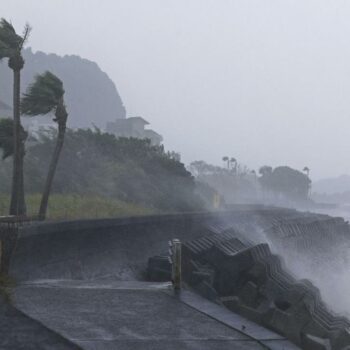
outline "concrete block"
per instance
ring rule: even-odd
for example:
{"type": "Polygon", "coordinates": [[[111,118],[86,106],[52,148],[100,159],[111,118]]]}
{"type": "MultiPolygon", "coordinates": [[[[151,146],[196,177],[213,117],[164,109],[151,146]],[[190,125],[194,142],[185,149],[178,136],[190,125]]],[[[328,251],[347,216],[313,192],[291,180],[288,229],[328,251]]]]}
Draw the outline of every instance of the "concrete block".
{"type": "Polygon", "coordinates": [[[259,292],[258,294],[258,289],[255,283],[248,281],[240,291],[239,295],[238,295],[243,304],[250,307],[257,307],[258,305],[258,298],[259,292]]]}
{"type": "Polygon", "coordinates": [[[332,350],[332,348],[329,339],[320,338],[309,334],[302,334],[301,341],[301,345],[303,349],[312,350],[332,350]]]}

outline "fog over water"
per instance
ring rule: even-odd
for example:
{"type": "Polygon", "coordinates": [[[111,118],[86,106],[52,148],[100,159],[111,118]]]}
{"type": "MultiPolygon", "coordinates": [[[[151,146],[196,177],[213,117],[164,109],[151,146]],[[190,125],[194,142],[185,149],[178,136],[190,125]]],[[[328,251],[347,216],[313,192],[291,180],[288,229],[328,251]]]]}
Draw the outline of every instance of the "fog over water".
{"type": "Polygon", "coordinates": [[[141,115],[151,122],[153,128],[164,136],[166,147],[180,152],[185,162],[201,159],[214,163],[221,163],[221,157],[228,153],[253,169],[266,164],[274,166],[287,164],[300,170],[306,165],[311,168],[313,179],[350,172],[350,162],[346,161],[350,142],[349,134],[350,112],[350,48],[349,44],[350,24],[350,2],[344,1],[306,0],[302,1],[252,0],[223,0],[219,1],[187,0],[130,0],[126,1],[98,0],[70,1],[11,0],[1,3],[1,15],[12,21],[19,30],[27,20],[34,28],[29,42],[33,49],[60,54],[76,54],[97,62],[113,79],[121,95],[129,115],[141,115]]]}

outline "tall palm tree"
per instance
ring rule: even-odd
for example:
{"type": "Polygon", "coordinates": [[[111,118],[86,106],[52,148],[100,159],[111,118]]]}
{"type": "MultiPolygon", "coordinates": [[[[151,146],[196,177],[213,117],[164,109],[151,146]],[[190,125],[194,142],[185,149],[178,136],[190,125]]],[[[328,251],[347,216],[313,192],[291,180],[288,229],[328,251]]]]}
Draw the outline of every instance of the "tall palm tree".
{"type": "Polygon", "coordinates": [[[229,170],[229,164],[230,162],[229,157],[225,156],[221,159],[225,162],[227,162],[227,167],[229,170]]]}
{"type": "MultiPolygon", "coordinates": [[[[305,175],[309,178],[310,171],[309,167],[305,166],[303,169],[303,171],[307,174],[305,175]]],[[[311,180],[308,185],[308,190],[307,192],[309,197],[311,193],[311,180]]]]}
{"type": "Polygon", "coordinates": [[[45,73],[36,76],[33,84],[28,87],[27,91],[23,96],[21,105],[22,113],[29,116],[45,115],[53,111],[55,116],[53,120],[58,124],[58,131],[56,144],[49,167],[48,173],[43,192],[39,212],[39,219],[44,220],[46,216],[48,201],[55,173],[61,151],[63,146],[67,119],[68,115],[64,101],[64,90],[62,81],[56,76],[47,70],[45,73]]]}
{"type": "Polygon", "coordinates": [[[310,170],[306,165],[303,169],[303,170],[306,174],[309,178],[309,176],[310,170]]]}
{"type": "MultiPolygon", "coordinates": [[[[13,119],[9,118],[1,118],[0,121],[0,148],[2,151],[2,159],[5,159],[11,156],[13,156],[14,152],[13,133],[13,123],[14,125],[13,119]]],[[[20,135],[21,146],[23,150],[22,154],[24,154],[24,144],[26,139],[28,135],[26,131],[21,126],[20,135]]]]}
{"type": "Polygon", "coordinates": [[[236,158],[232,157],[230,158],[231,170],[234,163],[234,170],[236,174],[237,172],[237,162],[236,158]]]}
{"type": "MultiPolygon", "coordinates": [[[[2,151],[2,158],[3,160],[9,157],[14,155],[14,151],[13,132],[14,128],[13,126],[14,122],[12,118],[1,118],[0,121],[0,148],[2,151]]],[[[21,127],[20,133],[21,147],[23,151],[20,153],[25,154],[24,150],[24,146],[26,139],[28,135],[26,131],[24,130],[22,126],[21,127]]]]}
{"type": "Polygon", "coordinates": [[[8,58],[8,66],[13,72],[13,121],[13,140],[14,144],[13,151],[14,155],[13,160],[12,187],[11,193],[10,214],[13,215],[25,215],[26,209],[24,195],[23,166],[24,149],[21,145],[21,139],[20,135],[21,131],[20,114],[20,73],[24,65],[24,61],[22,55],[22,49],[29,36],[31,28],[27,23],[25,26],[24,31],[22,36],[18,35],[11,23],[10,23],[3,18],[0,21],[0,59],[8,58]]]}

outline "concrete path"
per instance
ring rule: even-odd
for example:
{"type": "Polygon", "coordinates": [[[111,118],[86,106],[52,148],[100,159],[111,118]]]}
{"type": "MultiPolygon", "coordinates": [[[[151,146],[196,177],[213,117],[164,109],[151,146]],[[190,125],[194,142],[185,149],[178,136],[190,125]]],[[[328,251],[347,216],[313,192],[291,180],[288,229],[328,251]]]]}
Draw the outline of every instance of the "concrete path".
{"type": "Polygon", "coordinates": [[[200,350],[253,349],[293,350],[299,349],[280,336],[248,321],[241,317],[192,293],[185,291],[179,296],[174,294],[168,283],[163,284],[132,281],[103,281],[96,281],[43,280],[19,285],[14,290],[15,305],[27,315],[41,323],[62,337],[84,349],[91,350],[148,350],[161,350],[196,349],[200,350]],[[245,331],[241,330],[245,324],[245,331]]]}
{"type": "Polygon", "coordinates": [[[82,348],[70,341],[61,335],[50,329],[37,320],[33,319],[17,309],[0,297],[0,327],[1,331],[0,344],[0,350],[49,350],[53,349],[58,350],[78,350],[82,348]]]}

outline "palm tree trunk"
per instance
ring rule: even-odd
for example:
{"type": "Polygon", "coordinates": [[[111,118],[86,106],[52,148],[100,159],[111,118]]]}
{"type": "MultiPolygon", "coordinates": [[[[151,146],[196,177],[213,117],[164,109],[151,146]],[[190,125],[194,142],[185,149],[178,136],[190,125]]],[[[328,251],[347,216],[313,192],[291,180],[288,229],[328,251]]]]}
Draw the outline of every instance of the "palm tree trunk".
{"type": "Polygon", "coordinates": [[[19,215],[24,216],[25,216],[27,212],[26,207],[25,199],[24,186],[24,158],[25,154],[23,140],[22,142],[21,137],[19,137],[20,141],[20,155],[19,172],[20,176],[19,183],[19,189],[18,200],[19,206],[18,204],[19,210],[19,215]]]}
{"type": "Polygon", "coordinates": [[[47,209],[49,197],[54,177],[59,158],[63,146],[66,126],[67,113],[62,99],[56,111],[56,119],[58,122],[58,134],[56,143],[53,155],[50,164],[47,177],[44,188],[42,197],[38,216],[39,220],[45,220],[46,216],[47,209]]]}
{"type": "Polygon", "coordinates": [[[23,158],[24,152],[21,139],[20,109],[20,69],[14,69],[13,72],[14,76],[13,89],[13,107],[14,129],[13,135],[14,141],[13,169],[12,178],[11,202],[10,205],[10,215],[25,215],[26,211],[24,197],[23,165],[23,158]]]}

